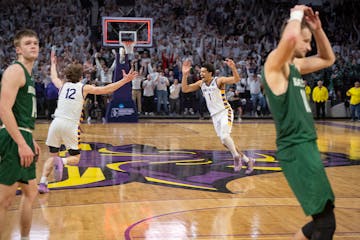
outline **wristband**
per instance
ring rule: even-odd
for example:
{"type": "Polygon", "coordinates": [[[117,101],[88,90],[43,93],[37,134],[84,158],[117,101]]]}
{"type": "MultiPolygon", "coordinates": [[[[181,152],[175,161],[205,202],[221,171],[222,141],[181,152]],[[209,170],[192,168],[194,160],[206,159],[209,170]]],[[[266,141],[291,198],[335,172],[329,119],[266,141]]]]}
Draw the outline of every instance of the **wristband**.
{"type": "Polygon", "coordinates": [[[301,22],[303,18],[304,14],[304,12],[300,10],[294,10],[296,11],[292,11],[290,14],[290,17],[289,21],[296,20],[301,22]]]}

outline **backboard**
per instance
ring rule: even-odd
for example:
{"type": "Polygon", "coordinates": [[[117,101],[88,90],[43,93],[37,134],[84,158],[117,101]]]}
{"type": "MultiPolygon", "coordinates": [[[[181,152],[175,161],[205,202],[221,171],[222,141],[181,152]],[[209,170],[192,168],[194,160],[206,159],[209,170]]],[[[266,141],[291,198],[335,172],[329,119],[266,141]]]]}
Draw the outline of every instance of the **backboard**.
{"type": "Polygon", "coordinates": [[[137,32],[135,31],[120,31],[119,34],[119,39],[120,43],[125,42],[135,42],[136,44],[137,40],[137,32]]]}
{"type": "Polygon", "coordinates": [[[146,18],[124,17],[103,17],[102,20],[103,42],[103,46],[115,47],[119,47],[121,37],[124,41],[124,38],[129,39],[127,40],[135,39],[136,41],[135,47],[152,47],[152,36],[153,22],[152,18],[146,18]]]}

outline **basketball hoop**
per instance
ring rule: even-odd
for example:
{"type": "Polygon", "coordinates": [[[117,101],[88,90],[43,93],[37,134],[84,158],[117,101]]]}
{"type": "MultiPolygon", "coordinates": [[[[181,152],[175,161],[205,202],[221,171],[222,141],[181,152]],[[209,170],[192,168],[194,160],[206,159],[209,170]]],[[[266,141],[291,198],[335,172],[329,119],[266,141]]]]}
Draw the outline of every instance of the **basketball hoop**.
{"type": "Polygon", "coordinates": [[[121,46],[123,46],[125,50],[126,55],[127,54],[134,54],[134,47],[136,44],[136,42],[130,41],[122,41],[120,42],[121,46]]]}
{"type": "Polygon", "coordinates": [[[131,41],[136,42],[135,47],[152,47],[153,20],[152,18],[132,17],[102,17],[103,46],[115,47],[117,48],[121,45],[121,41],[131,41]]]}
{"type": "Polygon", "coordinates": [[[137,41],[137,35],[136,31],[119,31],[119,41],[120,45],[124,47],[126,55],[127,54],[134,54],[134,46],[136,45],[137,41]]]}

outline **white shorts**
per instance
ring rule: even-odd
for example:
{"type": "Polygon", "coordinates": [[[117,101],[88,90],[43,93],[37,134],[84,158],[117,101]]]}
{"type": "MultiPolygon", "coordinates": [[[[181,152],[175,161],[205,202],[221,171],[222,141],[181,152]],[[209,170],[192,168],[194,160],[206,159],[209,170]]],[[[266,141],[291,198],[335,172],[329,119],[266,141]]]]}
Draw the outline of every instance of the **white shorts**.
{"type": "Polygon", "coordinates": [[[232,128],[233,120],[234,118],[233,111],[231,108],[227,109],[227,110],[219,112],[212,116],[212,119],[215,131],[217,135],[220,139],[227,138],[225,137],[230,136],[232,128]]]}
{"type": "Polygon", "coordinates": [[[79,129],[79,125],[73,121],[64,119],[55,118],[51,123],[48,132],[47,140],[46,141],[46,145],[49,146],[58,148],[63,144],[65,145],[66,149],[78,150],[79,148],[79,140],[80,134],[79,129]]]}

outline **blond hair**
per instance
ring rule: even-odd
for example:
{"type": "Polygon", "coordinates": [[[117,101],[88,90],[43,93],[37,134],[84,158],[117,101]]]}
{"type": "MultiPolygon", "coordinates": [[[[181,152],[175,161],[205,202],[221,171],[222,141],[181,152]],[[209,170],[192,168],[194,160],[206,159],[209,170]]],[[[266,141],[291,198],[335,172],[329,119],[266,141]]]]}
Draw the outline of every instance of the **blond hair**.
{"type": "Polygon", "coordinates": [[[37,33],[34,31],[30,29],[23,29],[21,30],[20,30],[15,34],[13,42],[15,47],[19,47],[20,46],[20,42],[22,38],[27,37],[34,37],[38,39],[37,33]]]}

